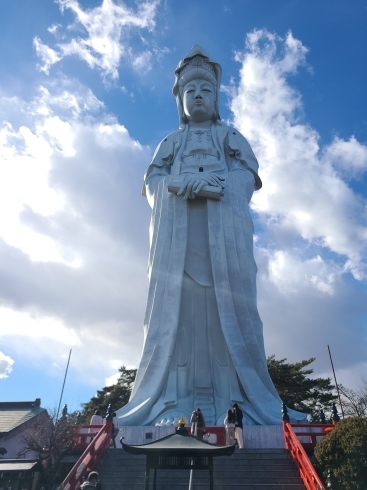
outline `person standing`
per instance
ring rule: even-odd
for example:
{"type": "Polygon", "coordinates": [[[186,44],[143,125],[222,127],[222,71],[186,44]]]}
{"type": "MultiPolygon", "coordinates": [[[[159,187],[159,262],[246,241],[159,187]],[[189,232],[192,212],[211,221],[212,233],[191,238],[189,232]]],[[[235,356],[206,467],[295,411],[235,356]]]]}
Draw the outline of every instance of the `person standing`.
{"type": "Polygon", "coordinates": [[[244,448],[243,435],[243,414],[237,403],[234,403],[232,407],[233,409],[234,416],[235,422],[235,438],[237,439],[237,443],[240,450],[244,448]]]}
{"type": "Polygon", "coordinates": [[[233,445],[235,442],[235,419],[234,414],[231,409],[227,410],[227,414],[224,420],[225,429],[226,437],[226,445],[233,445]]]}
{"type": "Polygon", "coordinates": [[[113,447],[116,448],[116,444],[115,439],[119,432],[119,424],[118,419],[115,412],[112,415],[113,419],[112,420],[113,425],[112,430],[112,435],[111,439],[113,444],[113,447]]]}
{"type": "Polygon", "coordinates": [[[202,440],[205,433],[206,426],[205,425],[205,420],[200,408],[197,408],[197,409],[193,411],[191,417],[190,421],[192,425],[192,429],[191,430],[192,434],[196,435],[197,438],[202,440]],[[196,432],[195,430],[196,427],[196,432]]]}
{"type": "Polygon", "coordinates": [[[99,410],[96,410],[91,418],[90,423],[90,425],[103,425],[103,418],[99,410]]]}
{"type": "MultiPolygon", "coordinates": [[[[90,421],[90,425],[93,426],[102,426],[103,424],[103,418],[99,410],[96,410],[92,416],[90,421]]],[[[92,441],[94,436],[98,433],[99,429],[98,430],[95,428],[90,428],[89,427],[88,432],[92,434],[92,436],[89,442],[91,442],[92,441]]]]}

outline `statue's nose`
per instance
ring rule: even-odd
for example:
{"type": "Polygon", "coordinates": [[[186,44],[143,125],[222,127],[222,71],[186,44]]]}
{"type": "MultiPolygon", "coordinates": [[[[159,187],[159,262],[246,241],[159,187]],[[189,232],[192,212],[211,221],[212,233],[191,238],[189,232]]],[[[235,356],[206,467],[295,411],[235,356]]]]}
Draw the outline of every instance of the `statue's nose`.
{"type": "Polygon", "coordinates": [[[195,96],[195,99],[202,98],[202,95],[199,93],[198,92],[195,96]]]}

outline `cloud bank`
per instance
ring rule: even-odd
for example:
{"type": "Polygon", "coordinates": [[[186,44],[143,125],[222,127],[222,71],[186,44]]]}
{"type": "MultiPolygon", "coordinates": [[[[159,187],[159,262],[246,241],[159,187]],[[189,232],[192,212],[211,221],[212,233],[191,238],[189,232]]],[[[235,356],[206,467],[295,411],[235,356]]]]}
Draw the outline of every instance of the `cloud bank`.
{"type": "MultiPolygon", "coordinates": [[[[27,338],[30,348],[25,355],[35,361],[41,354],[50,359],[58,358],[68,345],[81,354],[73,359],[74,367],[82,373],[88,366],[91,380],[109,357],[123,359],[126,365],[138,364],[142,340],[142,321],[147,283],[146,274],[149,208],[141,193],[142,177],[151,155],[151,150],[131,138],[126,128],[104,110],[103,104],[87,89],[76,82],[65,79],[46,87],[40,87],[38,96],[28,102],[16,99],[0,101],[1,107],[8,117],[0,132],[0,195],[5,212],[0,215],[0,335],[12,349],[19,350],[19,338],[27,338]],[[82,352],[94,352],[89,359],[82,352]],[[16,123],[21,118],[22,126],[16,123]]],[[[102,370],[111,374],[111,366],[106,366],[102,370]]]]}
{"type": "MultiPolygon", "coordinates": [[[[352,180],[366,178],[367,164],[367,148],[352,135],[347,141],[335,137],[326,147],[320,147],[318,132],[305,122],[301,96],[288,82],[289,75],[297,74],[306,64],[307,48],[289,32],[285,38],[264,30],[256,30],[248,35],[245,51],[235,53],[235,58],[240,64],[239,83],[226,88],[229,95],[234,124],[249,140],[260,162],[260,173],[265,187],[253,197],[252,205],[260,230],[257,237],[257,253],[260,273],[258,278],[260,305],[266,331],[265,335],[270,353],[291,352],[291,358],[306,357],[304,353],[323,358],[327,343],[334,343],[341,365],[365,362],[366,336],[366,303],[363,298],[366,291],[367,267],[367,198],[353,190],[352,180]],[[282,348],[282,336],[288,349],[282,348]],[[351,349],[349,354],[345,353],[346,344],[351,349]]],[[[326,361],[321,364],[326,370],[326,361]]]]}

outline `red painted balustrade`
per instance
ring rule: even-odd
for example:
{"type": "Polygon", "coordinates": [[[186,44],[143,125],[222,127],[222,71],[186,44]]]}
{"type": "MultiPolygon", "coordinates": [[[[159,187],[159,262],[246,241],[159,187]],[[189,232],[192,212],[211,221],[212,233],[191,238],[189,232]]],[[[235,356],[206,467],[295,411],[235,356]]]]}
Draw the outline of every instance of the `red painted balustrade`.
{"type": "Polygon", "coordinates": [[[79,426],[76,436],[79,447],[87,446],[79,459],[60,486],[60,490],[77,490],[83,482],[83,477],[86,472],[89,471],[95,470],[104,455],[110,447],[112,430],[112,421],[106,421],[106,424],[102,426],[79,426]]]}
{"type": "Polygon", "coordinates": [[[315,424],[315,425],[298,424],[292,425],[288,422],[283,422],[285,445],[298,468],[303,482],[307,490],[325,490],[324,486],[317,474],[307,455],[303,446],[298,437],[310,437],[311,443],[309,444],[316,444],[317,438],[327,434],[334,427],[332,426],[315,424]],[[314,432],[312,428],[320,428],[320,432],[314,432]],[[303,431],[299,431],[301,427],[303,431]]]}

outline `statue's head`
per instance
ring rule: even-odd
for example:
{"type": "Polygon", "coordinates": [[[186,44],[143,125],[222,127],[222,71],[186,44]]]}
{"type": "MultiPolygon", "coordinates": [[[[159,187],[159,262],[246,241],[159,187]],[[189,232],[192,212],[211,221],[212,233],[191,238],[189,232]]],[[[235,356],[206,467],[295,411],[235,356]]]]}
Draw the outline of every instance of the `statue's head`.
{"type": "Polygon", "coordinates": [[[191,119],[198,123],[202,120],[212,119],[214,121],[220,119],[219,112],[219,92],[221,77],[221,68],[219,64],[210,59],[205,50],[198,45],[195,45],[186,56],[183,60],[180,61],[175,71],[175,83],[173,89],[173,94],[175,95],[179,114],[180,124],[186,123],[191,119]],[[203,98],[202,104],[193,102],[198,95],[199,91],[203,98]]]}

